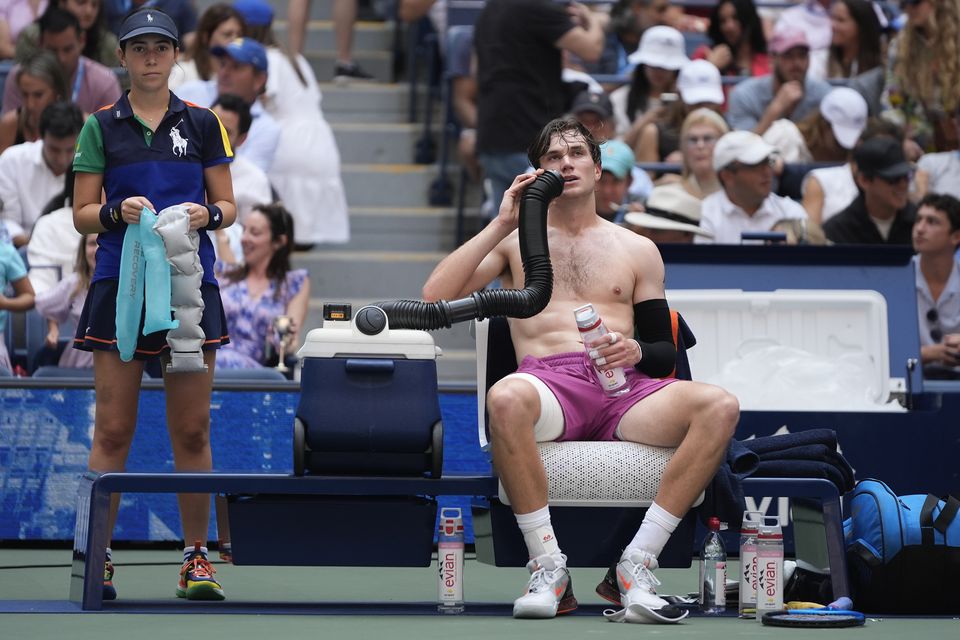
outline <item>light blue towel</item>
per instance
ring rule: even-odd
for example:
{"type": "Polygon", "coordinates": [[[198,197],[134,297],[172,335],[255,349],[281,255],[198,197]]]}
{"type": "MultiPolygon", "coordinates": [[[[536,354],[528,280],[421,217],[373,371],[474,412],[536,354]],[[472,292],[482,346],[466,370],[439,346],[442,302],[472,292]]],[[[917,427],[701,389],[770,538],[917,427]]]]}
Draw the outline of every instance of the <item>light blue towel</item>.
{"type": "Polygon", "coordinates": [[[116,309],[116,324],[117,344],[122,362],[129,362],[133,357],[136,348],[138,328],[146,299],[146,314],[144,320],[143,335],[178,327],[179,323],[172,319],[170,267],[166,260],[164,246],[158,234],[153,229],[158,216],[145,207],[141,213],[139,224],[128,226],[125,232],[122,251],[116,309]]]}

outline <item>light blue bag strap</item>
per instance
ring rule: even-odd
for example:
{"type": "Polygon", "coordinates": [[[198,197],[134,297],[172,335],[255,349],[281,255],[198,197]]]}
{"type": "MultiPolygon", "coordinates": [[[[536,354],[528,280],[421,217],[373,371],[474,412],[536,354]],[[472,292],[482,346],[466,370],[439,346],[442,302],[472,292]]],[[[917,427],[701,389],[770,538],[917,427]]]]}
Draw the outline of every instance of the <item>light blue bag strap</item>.
{"type": "MultiPolygon", "coordinates": [[[[144,294],[145,261],[140,235],[140,226],[126,226],[124,234],[121,257],[115,319],[117,345],[122,362],[132,361],[136,346],[144,294]]],[[[140,215],[151,213],[145,207],[140,215]]]]}
{"type": "Polygon", "coordinates": [[[142,249],[146,261],[145,278],[145,302],[146,310],[142,335],[147,335],[160,331],[174,329],[179,326],[179,322],[172,318],[171,295],[171,273],[162,239],[154,229],[158,216],[145,208],[141,215],[139,226],[142,249]]]}

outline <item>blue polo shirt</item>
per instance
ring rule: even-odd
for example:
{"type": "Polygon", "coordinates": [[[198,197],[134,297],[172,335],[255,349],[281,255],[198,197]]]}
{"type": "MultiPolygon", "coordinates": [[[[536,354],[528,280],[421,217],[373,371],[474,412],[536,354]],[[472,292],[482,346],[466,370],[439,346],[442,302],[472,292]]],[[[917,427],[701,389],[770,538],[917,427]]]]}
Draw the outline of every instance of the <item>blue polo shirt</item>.
{"type": "MultiPolygon", "coordinates": [[[[75,172],[103,174],[103,184],[107,203],[118,203],[126,197],[144,196],[160,211],[167,207],[187,202],[207,203],[203,169],[231,161],[233,154],[225,131],[217,116],[209,109],[184,102],[171,92],[169,109],[155,132],[134,114],[126,93],[114,105],[100,109],[88,118],[79,136],[73,165],[75,172]]],[[[97,260],[92,282],[104,279],[118,279],[124,228],[99,233],[97,260]]],[[[200,258],[204,271],[203,281],[216,284],[213,267],[215,256],[209,233],[200,233],[200,258]]]]}

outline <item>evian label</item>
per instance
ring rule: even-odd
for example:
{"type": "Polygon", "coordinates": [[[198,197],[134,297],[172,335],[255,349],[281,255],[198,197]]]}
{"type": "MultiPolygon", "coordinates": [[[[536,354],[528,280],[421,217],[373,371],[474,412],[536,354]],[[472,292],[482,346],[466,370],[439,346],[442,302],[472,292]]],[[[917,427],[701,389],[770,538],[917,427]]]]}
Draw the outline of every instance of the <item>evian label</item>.
{"type": "Polygon", "coordinates": [[[782,548],[771,548],[759,545],[757,551],[757,566],[758,570],[757,593],[757,619],[761,619],[764,612],[771,611],[779,611],[783,609],[783,553],[782,548]]]}
{"type": "Polygon", "coordinates": [[[716,562],[715,568],[714,593],[714,606],[719,607],[724,607],[726,603],[726,562],[716,562]]]}
{"type": "Polygon", "coordinates": [[[463,599],[462,569],[464,561],[464,548],[462,542],[438,542],[439,569],[438,582],[438,596],[440,603],[461,603],[463,599]]]}
{"type": "Polygon", "coordinates": [[[744,605],[748,605],[752,608],[756,605],[757,599],[757,583],[758,579],[757,564],[756,545],[743,545],[741,552],[741,561],[740,584],[739,590],[740,596],[740,602],[744,605]]]}

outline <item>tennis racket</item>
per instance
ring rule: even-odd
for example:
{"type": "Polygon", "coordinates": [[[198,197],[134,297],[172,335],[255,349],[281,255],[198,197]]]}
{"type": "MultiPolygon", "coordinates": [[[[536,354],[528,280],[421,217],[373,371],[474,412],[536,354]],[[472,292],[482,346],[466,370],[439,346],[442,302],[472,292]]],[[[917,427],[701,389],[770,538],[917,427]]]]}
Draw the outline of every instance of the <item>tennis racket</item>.
{"type": "Polygon", "coordinates": [[[814,609],[791,609],[783,611],[769,612],[763,615],[762,624],[769,626],[808,628],[840,628],[860,626],[865,623],[865,616],[859,612],[848,610],[814,609]]]}

